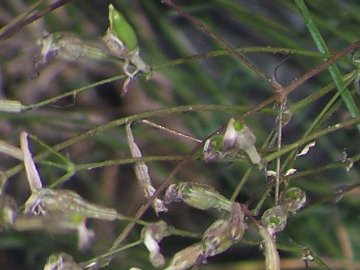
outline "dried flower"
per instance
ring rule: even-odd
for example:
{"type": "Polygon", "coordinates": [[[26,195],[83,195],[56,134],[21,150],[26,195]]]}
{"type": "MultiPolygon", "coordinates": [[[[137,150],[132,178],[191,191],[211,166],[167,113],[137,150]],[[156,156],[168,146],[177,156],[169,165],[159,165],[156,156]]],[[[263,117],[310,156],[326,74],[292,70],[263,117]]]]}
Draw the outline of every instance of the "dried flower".
{"type": "Polygon", "coordinates": [[[163,256],[160,252],[160,250],[159,243],[166,234],[167,232],[167,224],[163,221],[158,221],[160,222],[150,224],[150,225],[144,227],[142,231],[142,235],[143,239],[145,245],[149,251],[149,259],[153,266],[158,267],[162,266],[165,264],[165,260],[163,256]]]}
{"type": "Polygon", "coordinates": [[[24,164],[28,182],[32,193],[36,192],[42,189],[43,186],[41,180],[34,163],[31,153],[29,149],[27,136],[29,135],[25,132],[22,132],[20,136],[20,143],[21,149],[23,153],[24,164]]]}
{"type": "Polygon", "coordinates": [[[218,160],[222,158],[223,154],[222,153],[223,135],[216,135],[212,137],[208,139],[207,139],[204,145],[203,151],[204,157],[205,162],[213,162],[218,160]]]}
{"type": "Polygon", "coordinates": [[[72,256],[68,254],[64,253],[57,253],[50,255],[45,266],[44,265],[44,270],[81,270],[82,268],[76,264],[76,263],[72,256]]]}
{"type": "MultiPolygon", "coordinates": [[[[140,161],[135,163],[134,167],[137,180],[144,191],[145,195],[147,199],[151,197],[155,193],[156,189],[153,187],[148,168],[145,162],[140,161]]],[[[132,157],[137,158],[141,158],[142,154],[138,146],[135,142],[131,128],[130,124],[126,124],[126,130],[127,138],[130,150],[132,157]]],[[[156,197],[153,201],[152,205],[156,213],[162,212],[166,212],[167,210],[166,206],[165,206],[163,201],[157,198],[156,197]]]]}
{"type": "Polygon", "coordinates": [[[177,184],[173,184],[169,186],[165,194],[164,201],[167,203],[183,201],[185,203],[190,206],[198,209],[205,210],[212,208],[215,208],[219,210],[224,210],[230,212],[231,208],[232,202],[223,196],[212,187],[204,184],[183,182],[177,184]]]}
{"type": "Polygon", "coordinates": [[[246,226],[244,221],[245,217],[242,207],[238,202],[234,202],[232,205],[229,220],[229,238],[233,240],[234,242],[236,241],[240,241],[243,237],[246,226]]]}
{"type": "Polygon", "coordinates": [[[12,226],[12,225],[15,221],[15,220],[17,213],[17,205],[13,197],[10,196],[5,194],[1,194],[0,197],[0,231],[2,231],[2,229],[6,229],[12,226]]]}

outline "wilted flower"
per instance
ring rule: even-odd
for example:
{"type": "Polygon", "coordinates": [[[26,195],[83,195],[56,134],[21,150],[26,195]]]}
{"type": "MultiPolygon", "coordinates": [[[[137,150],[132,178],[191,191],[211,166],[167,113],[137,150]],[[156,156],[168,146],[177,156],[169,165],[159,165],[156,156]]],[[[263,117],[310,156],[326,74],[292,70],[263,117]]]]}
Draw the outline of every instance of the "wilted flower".
{"type": "Polygon", "coordinates": [[[303,205],[306,203],[306,192],[301,189],[297,187],[291,187],[283,192],[281,196],[281,203],[289,212],[294,213],[304,206],[303,205]]]}
{"type": "Polygon", "coordinates": [[[232,149],[236,149],[240,151],[244,151],[249,157],[253,165],[254,164],[260,164],[261,158],[257,151],[255,146],[256,138],[252,131],[246,125],[239,121],[237,121],[233,118],[231,118],[228,123],[224,136],[223,141],[223,151],[228,151],[232,149]]]}
{"type": "Polygon", "coordinates": [[[11,226],[14,222],[16,217],[17,209],[17,205],[14,199],[10,196],[5,194],[1,194],[0,197],[0,232],[4,227],[5,229],[11,226]]]}
{"type": "Polygon", "coordinates": [[[287,218],[289,213],[283,205],[279,205],[274,207],[273,207],[266,210],[263,214],[261,218],[261,221],[265,228],[268,230],[269,234],[273,236],[278,232],[282,231],[285,227],[287,222],[287,218]]]}
{"type": "MultiPolygon", "coordinates": [[[[147,199],[151,197],[157,190],[153,187],[151,179],[148,168],[145,162],[140,161],[135,163],[134,168],[137,180],[144,191],[145,195],[147,199]]],[[[130,123],[126,125],[126,132],[128,143],[132,157],[137,158],[141,158],[142,154],[139,147],[135,142],[131,128],[131,124],[130,123]]],[[[165,206],[163,201],[158,198],[155,198],[152,203],[152,205],[156,213],[162,212],[166,212],[167,210],[166,206],[165,206]]]]}
{"type": "Polygon", "coordinates": [[[150,225],[144,227],[142,231],[143,242],[149,251],[150,255],[149,256],[150,261],[155,267],[159,267],[165,264],[165,260],[163,256],[160,251],[159,243],[165,235],[167,232],[167,224],[163,221],[158,221],[160,222],[150,224],[150,225]]]}
{"type": "Polygon", "coordinates": [[[169,265],[165,270],[183,270],[187,269],[200,262],[202,261],[200,259],[202,247],[200,242],[190,246],[176,253],[173,257],[169,265]]]}
{"type": "Polygon", "coordinates": [[[58,253],[50,255],[45,266],[44,265],[44,270],[81,270],[82,268],[76,264],[76,263],[71,255],[61,252],[63,253],[58,253]]]}
{"type": "Polygon", "coordinates": [[[183,182],[177,184],[173,184],[169,186],[165,194],[164,200],[167,204],[173,202],[178,202],[182,201],[188,205],[197,209],[206,210],[211,208],[215,208],[219,210],[224,210],[230,212],[231,208],[232,202],[223,196],[212,187],[204,184],[183,182]]]}
{"type": "Polygon", "coordinates": [[[244,221],[245,217],[242,207],[238,202],[234,202],[232,205],[229,220],[229,238],[233,240],[234,241],[240,241],[243,237],[246,226],[244,221]]]}
{"type": "Polygon", "coordinates": [[[204,158],[205,162],[213,162],[218,160],[222,158],[223,152],[222,154],[223,135],[216,135],[206,140],[203,150],[204,158]]]}

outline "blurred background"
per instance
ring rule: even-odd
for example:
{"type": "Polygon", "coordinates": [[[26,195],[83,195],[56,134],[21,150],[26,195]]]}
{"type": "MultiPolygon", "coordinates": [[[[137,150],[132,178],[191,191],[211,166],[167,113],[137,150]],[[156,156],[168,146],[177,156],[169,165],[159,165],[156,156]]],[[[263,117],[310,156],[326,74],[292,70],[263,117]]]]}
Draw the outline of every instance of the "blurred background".
{"type": "MultiPolygon", "coordinates": [[[[50,104],[16,114],[0,112],[0,139],[18,146],[20,132],[25,130],[48,145],[53,146],[116,119],[147,111],[184,105],[226,105],[215,109],[159,115],[151,120],[166,127],[202,140],[221,127],[232,117],[238,118],[250,108],[273,96],[269,83],[260,78],[222,48],[220,44],[164,4],[160,0],[142,1],[72,0],[0,40],[0,99],[18,100],[23,104],[34,104],[123,73],[119,66],[86,58],[73,61],[54,60],[40,70],[33,68],[38,53],[37,40],[42,38],[45,31],[50,33],[62,31],[75,33],[84,40],[99,41],[108,27],[108,4],[112,4],[123,13],[137,33],[141,58],[153,68],[153,75],[148,81],[141,73],[130,83],[125,98],[121,95],[123,80],[117,80],[88,88],[80,93],[57,99],[50,104]],[[205,55],[210,52],[218,52],[219,56],[205,55]]],[[[306,269],[301,253],[302,247],[308,247],[317,254],[333,269],[356,269],[355,262],[360,259],[359,206],[360,188],[352,188],[339,200],[335,200],[337,191],[359,183],[359,166],[357,162],[347,171],[342,161],[349,157],[358,158],[360,146],[359,132],[354,125],[319,139],[307,155],[296,160],[294,167],[298,170],[289,183],[305,190],[308,196],[307,207],[296,215],[289,218],[287,228],[277,237],[282,261],[282,269],[306,269]]],[[[276,80],[285,86],[321,62],[321,58],[302,18],[293,1],[281,0],[271,1],[217,0],[207,1],[196,0],[192,1],[176,1],[188,14],[202,22],[234,48],[247,48],[245,55],[269,77],[274,76],[276,67],[276,80]]],[[[41,232],[18,233],[12,230],[0,233],[0,269],[42,269],[47,257],[54,252],[63,251],[73,255],[76,261],[84,261],[106,252],[125,225],[119,222],[91,221],[88,225],[96,231],[96,238],[90,249],[85,252],[77,250],[76,234],[59,236],[41,232]]],[[[145,201],[143,194],[136,180],[132,164],[99,167],[91,170],[79,170],[61,186],[76,191],[89,201],[117,209],[120,213],[133,216],[145,201]]],[[[319,28],[332,54],[359,40],[360,6],[358,1],[319,0],[306,2],[315,22],[319,28]]],[[[330,74],[324,71],[302,85],[289,96],[287,105],[292,114],[291,122],[284,127],[283,141],[285,145],[300,139],[335,93],[334,89],[313,100],[304,100],[332,82],[330,74]]],[[[119,126],[93,134],[59,151],[76,165],[122,159],[130,157],[124,126],[119,126]]],[[[231,163],[206,163],[199,156],[180,170],[172,182],[185,181],[205,183],[214,187],[226,197],[230,197],[250,165],[246,159],[231,163]]],[[[167,133],[139,122],[133,125],[134,137],[144,156],[186,155],[198,144],[194,141],[167,133]]],[[[242,242],[195,269],[264,269],[264,257],[259,248],[256,231],[250,229],[242,242]]],[[[220,215],[216,212],[194,210],[182,204],[174,204],[161,218],[177,228],[201,233],[220,215]]],[[[248,117],[246,123],[256,135],[259,152],[264,156],[274,151],[275,147],[262,147],[276,125],[277,106],[273,103],[265,109],[248,117]]],[[[106,269],[127,269],[134,267],[153,269],[143,245],[118,254],[106,269]]],[[[31,7],[35,1],[2,0],[0,4],[0,26],[4,27],[31,7]]],[[[21,207],[31,193],[22,170],[10,177],[3,191],[13,196],[21,207]]],[[[237,198],[241,204],[256,195],[267,182],[263,171],[254,169],[237,198]]],[[[180,161],[147,163],[154,185],[159,186],[180,161]]],[[[162,250],[167,259],[196,240],[173,236],[162,240],[162,250]]],[[[330,109],[334,112],[316,128],[320,129],[344,121],[351,116],[340,100],[330,109]]],[[[45,185],[50,185],[64,174],[64,170],[40,163],[37,168],[45,185]]],[[[7,175],[20,162],[4,154],[0,154],[0,170],[7,175]]],[[[349,56],[336,63],[344,75],[354,69],[349,56]]],[[[31,140],[31,151],[35,155],[44,150],[43,146],[31,140]]],[[[141,227],[136,227],[128,238],[130,242],[139,238],[141,227]]],[[[155,221],[159,219],[150,209],[143,218],[148,221],[155,221]]],[[[56,1],[43,1],[35,10],[42,10],[56,1]]],[[[352,83],[349,88],[357,105],[359,100],[352,83]]],[[[272,206],[273,199],[271,195],[260,212],[272,206]]],[[[315,263],[309,262],[309,269],[319,267],[315,263]]],[[[272,171],[276,164],[270,163],[267,168],[272,171]]]]}

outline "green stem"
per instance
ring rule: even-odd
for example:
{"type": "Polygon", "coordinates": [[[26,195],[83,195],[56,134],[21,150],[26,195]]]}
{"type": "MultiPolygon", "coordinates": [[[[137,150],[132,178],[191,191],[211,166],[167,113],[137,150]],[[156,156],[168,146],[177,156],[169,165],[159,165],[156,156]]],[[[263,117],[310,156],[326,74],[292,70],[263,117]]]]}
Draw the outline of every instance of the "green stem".
{"type": "MultiPolygon", "coordinates": [[[[352,117],[357,117],[360,113],[360,112],[356,104],[349,91],[345,86],[341,73],[336,64],[333,64],[328,67],[328,69],[339,91],[343,100],[349,111],[352,117]]],[[[307,27],[317,47],[320,52],[325,54],[329,54],[329,51],[324,40],[321,35],[321,34],[316,25],[312,19],[311,15],[305,4],[303,0],[294,0],[305,21],[307,27]]],[[[328,61],[328,58],[324,57],[324,61],[328,61]]],[[[360,125],[357,125],[358,129],[360,133],[360,125]]]]}
{"type": "Polygon", "coordinates": [[[281,150],[274,153],[270,154],[262,160],[265,164],[275,159],[280,156],[285,154],[299,147],[330,133],[357,123],[360,122],[360,116],[348,120],[328,127],[324,129],[314,133],[306,137],[299,140],[294,143],[284,147],[281,150]]]}

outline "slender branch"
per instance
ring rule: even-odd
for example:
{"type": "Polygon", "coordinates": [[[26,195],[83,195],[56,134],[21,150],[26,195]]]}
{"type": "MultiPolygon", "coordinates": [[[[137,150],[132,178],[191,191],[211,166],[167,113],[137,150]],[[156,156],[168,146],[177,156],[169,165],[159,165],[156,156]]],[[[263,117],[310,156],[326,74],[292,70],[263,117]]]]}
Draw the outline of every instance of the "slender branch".
{"type": "Polygon", "coordinates": [[[1,30],[0,37],[0,41],[4,40],[14,35],[15,34],[27,25],[33,22],[48,13],[64,5],[71,0],[58,0],[58,1],[54,3],[49,5],[43,10],[35,13],[28,17],[23,18],[15,23],[10,25],[10,27],[8,27],[2,31],[1,30]]]}
{"type": "Polygon", "coordinates": [[[203,32],[207,35],[209,36],[217,42],[221,44],[221,46],[228,50],[231,54],[237,58],[243,63],[251,70],[258,75],[258,76],[266,81],[272,85],[272,80],[255,65],[248,59],[242,54],[239,52],[223,39],[204,24],[201,21],[194,18],[187,14],[183,9],[176,5],[170,0],[163,0],[162,2],[174,9],[182,16],[195,25],[199,30],[203,32]]]}

